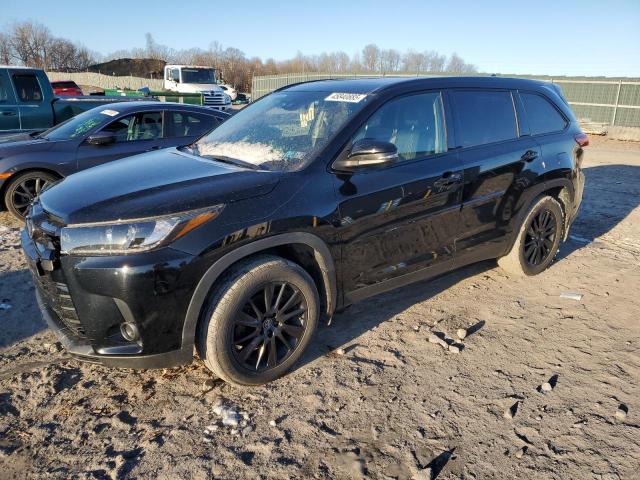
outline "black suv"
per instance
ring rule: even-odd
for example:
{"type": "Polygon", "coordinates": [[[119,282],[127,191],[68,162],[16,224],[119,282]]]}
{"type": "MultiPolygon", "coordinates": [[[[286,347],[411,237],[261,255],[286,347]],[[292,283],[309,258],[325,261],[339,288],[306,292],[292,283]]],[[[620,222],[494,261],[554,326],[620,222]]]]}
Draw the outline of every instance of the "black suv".
{"type": "Polygon", "coordinates": [[[146,368],[174,366],[192,361],[194,349],[214,373],[226,381],[250,386],[274,380],[291,368],[311,340],[318,321],[356,301],[481,260],[495,258],[509,273],[535,275],[550,265],[580,206],[584,183],[581,164],[586,138],[559,90],[550,83],[508,78],[387,78],[303,83],[280,89],[247,107],[189,147],[166,149],[100,166],[72,175],[42,192],[31,208],[21,240],[37,285],[38,300],[46,319],[75,357],[114,366],[146,368]]]}

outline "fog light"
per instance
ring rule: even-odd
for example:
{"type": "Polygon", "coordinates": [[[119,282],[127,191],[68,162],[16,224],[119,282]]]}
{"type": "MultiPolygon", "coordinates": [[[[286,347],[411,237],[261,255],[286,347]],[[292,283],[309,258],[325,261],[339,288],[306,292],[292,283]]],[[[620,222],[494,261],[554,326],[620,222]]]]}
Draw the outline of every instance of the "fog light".
{"type": "Polygon", "coordinates": [[[135,324],[128,322],[123,322],[120,327],[122,336],[128,341],[134,342],[139,339],[139,332],[137,327],[135,324]]]}

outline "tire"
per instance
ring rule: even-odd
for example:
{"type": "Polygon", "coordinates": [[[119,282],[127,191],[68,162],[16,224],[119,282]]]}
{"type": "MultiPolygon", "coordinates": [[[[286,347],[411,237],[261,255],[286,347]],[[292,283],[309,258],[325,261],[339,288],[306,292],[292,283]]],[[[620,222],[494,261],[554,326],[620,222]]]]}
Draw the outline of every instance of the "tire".
{"type": "Polygon", "coordinates": [[[31,171],[16,176],[9,181],[4,193],[4,201],[8,211],[15,217],[22,221],[24,221],[28,207],[31,202],[40,192],[45,186],[58,180],[58,177],[50,173],[42,171],[31,171]]]}
{"type": "Polygon", "coordinates": [[[210,295],[210,300],[199,325],[197,336],[198,354],[211,371],[226,382],[238,385],[261,385],[272,381],[282,376],[291,369],[309,344],[318,323],[320,302],[317,289],[311,276],[298,265],[281,257],[262,255],[241,263],[232,269],[210,295]],[[274,306],[281,310],[276,315],[274,306]],[[270,284],[273,288],[269,297],[270,284]],[[266,308],[267,303],[273,308],[266,308]]]}
{"type": "Polygon", "coordinates": [[[498,259],[499,266],[508,273],[517,276],[532,276],[540,273],[549,267],[557,254],[564,227],[564,213],[562,207],[556,199],[550,196],[543,196],[534,201],[519,229],[518,235],[509,253],[505,256],[498,259]]]}

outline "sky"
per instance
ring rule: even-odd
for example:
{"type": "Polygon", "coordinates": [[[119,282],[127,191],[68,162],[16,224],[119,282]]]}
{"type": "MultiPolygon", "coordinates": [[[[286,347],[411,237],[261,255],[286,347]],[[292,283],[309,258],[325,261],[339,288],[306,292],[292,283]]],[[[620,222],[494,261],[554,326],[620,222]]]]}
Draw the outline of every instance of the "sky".
{"type": "Polygon", "coordinates": [[[538,0],[529,2],[468,0],[434,1],[425,0],[367,1],[356,0],[284,1],[241,1],[183,0],[179,2],[116,0],[102,1],[48,0],[0,0],[0,28],[8,28],[13,22],[30,19],[46,24],[55,35],[68,38],[103,54],[118,50],[145,46],[145,32],[150,32],[157,42],[178,49],[197,47],[206,49],[212,41],[218,41],[225,47],[237,47],[248,56],[282,60],[293,57],[298,51],[308,55],[340,50],[352,55],[368,43],[399,50],[434,50],[447,55],[456,52],[466,61],[476,65],[481,72],[569,75],[640,76],[640,0],[538,0]]]}

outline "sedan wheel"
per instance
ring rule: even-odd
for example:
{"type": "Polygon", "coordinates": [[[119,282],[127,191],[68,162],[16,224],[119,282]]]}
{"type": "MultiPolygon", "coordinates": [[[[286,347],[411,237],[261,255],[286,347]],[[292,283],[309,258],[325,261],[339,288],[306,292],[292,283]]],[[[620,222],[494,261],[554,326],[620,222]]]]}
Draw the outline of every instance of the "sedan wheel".
{"type": "Polygon", "coordinates": [[[26,173],[18,176],[11,180],[5,192],[5,204],[7,208],[13,215],[23,221],[30,205],[46,186],[58,180],[58,178],[49,173],[36,171],[26,173]]]}

